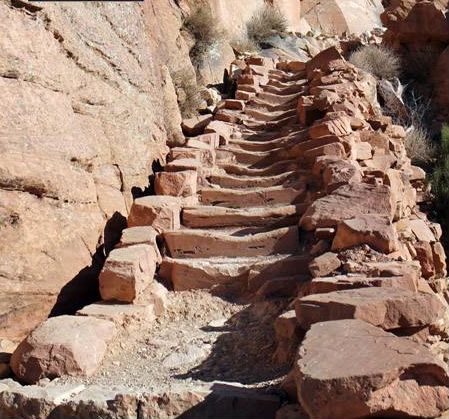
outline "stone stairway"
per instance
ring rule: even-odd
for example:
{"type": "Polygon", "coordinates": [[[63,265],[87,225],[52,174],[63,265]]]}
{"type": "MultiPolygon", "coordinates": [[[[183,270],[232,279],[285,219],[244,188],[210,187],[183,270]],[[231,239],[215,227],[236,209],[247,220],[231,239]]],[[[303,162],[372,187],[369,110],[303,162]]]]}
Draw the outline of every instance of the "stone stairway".
{"type": "MultiPolygon", "coordinates": [[[[446,267],[440,226],[429,221],[419,207],[425,196],[425,172],[411,165],[404,148],[404,129],[381,114],[375,94],[375,80],[346,62],[340,49],[333,47],[319,54],[308,63],[275,61],[257,56],[233,63],[236,90],[235,98],[222,101],[214,114],[183,121],[186,145],[171,149],[164,170],[155,174],[154,187],[156,194],[135,199],[120,244],[110,254],[100,276],[100,291],[104,301],[84,308],[75,317],[55,321],[79,330],[79,315],[92,319],[89,337],[98,329],[105,349],[113,334],[103,331],[114,326],[118,334],[123,327],[160,317],[166,308],[167,290],[161,283],[175,291],[202,290],[231,302],[282,301],[288,308],[273,323],[278,345],[271,355],[278,364],[293,367],[281,386],[288,403],[281,407],[280,397],[270,395],[270,410],[257,410],[257,417],[272,418],[279,407],[276,419],[292,418],[437,417],[449,408],[447,357],[448,325],[446,267]]],[[[253,409],[266,395],[257,393],[245,398],[252,408],[225,411],[243,419],[256,417],[253,409]]],[[[24,346],[12,357],[25,382],[29,346],[24,346]]],[[[73,373],[62,366],[53,376],[73,373]]],[[[188,400],[185,411],[200,402],[188,400]]],[[[43,362],[39,376],[48,376],[43,362]]]]}

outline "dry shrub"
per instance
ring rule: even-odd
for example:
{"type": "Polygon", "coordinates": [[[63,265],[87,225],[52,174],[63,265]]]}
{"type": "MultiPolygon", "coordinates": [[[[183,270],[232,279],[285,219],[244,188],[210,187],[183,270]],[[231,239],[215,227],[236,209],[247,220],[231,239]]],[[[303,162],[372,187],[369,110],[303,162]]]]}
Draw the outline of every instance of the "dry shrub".
{"type": "Polygon", "coordinates": [[[390,80],[400,75],[401,63],[400,58],[390,49],[386,47],[377,45],[368,45],[360,48],[350,55],[350,62],[361,69],[366,71],[381,79],[385,79],[390,80]]]}
{"type": "Polygon", "coordinates": [[[190,52],[191,59],[194,64],[199,65],[212,47],[225,39],[225,31],[220,26],[219,22],[212,14],[211,9],[204,7],[199,7],[192,12],[192,13],[184,22],[184,28],[194,36],[195,40],[195,44],[190,52]]]}
{"type": "Polygon", "coordinates": [[[247,36],[244,36],[239,38],[231,40],[230,44],[233,49],[238,53],[242,54],[247,53],[251,53],[258,52],[260,48],[258,44],[253,40],[248,38],[247,36]]]}
{"type": "Polygon", "coordinates": [[[248,39],[259,45],[263,44],[268,39],[273,35],[285,33],[287,29],[287,23],[286,19],[280,10],[270,5],[266,5],[256,12],[246,24],[248,39]]]}
{"type": "Polygon", "coordinates": [[[198,110],[203,102],[201,94],[201,90],[196,81],[195,77],[191,76],[185,71],[178,71],[171,76],[174,84],[178,99],[179,108],[183,118],[189,118],[198,114],[198,110]]]}
{"type": "Polygon", "coordinates": [[[427,165],[432,162],[435,155],[435,150],[427,131],[421,127],[412,127],[407,130],[405,141],[405,147],[407,151],[408,156],[414,164],[421,165],[427,165]]]}

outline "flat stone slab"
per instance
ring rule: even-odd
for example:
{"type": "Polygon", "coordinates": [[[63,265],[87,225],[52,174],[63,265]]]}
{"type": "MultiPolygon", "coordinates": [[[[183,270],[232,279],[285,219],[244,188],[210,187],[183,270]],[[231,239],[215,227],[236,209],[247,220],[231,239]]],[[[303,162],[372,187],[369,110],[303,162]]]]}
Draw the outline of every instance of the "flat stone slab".
{"type": "Polygon", "coordinates": [[[144,304],[116,304],[102,301],[100,302],[88,305],[77,311],[76,315],[81,316],[86,316],[98,318],[110,321],[121,327],[127,326],[133,323],[144,322],[151,322],[155,317],[153,306],[152,304],[142,305],[144,304]]]}
{"type": "Polygon", "coordinates": [[[317,323],[308,331],[299,351],[299,358],[295,366],[295,376],[299,401],[310,417],[318,419],[352,419],[364,417],[400,417],[404,416],[423,417],[437,417],[446,410],[449,402],[449,379],[447,366],[425,347],[407,338],[401,338],[360,320],[340,320],[317,323]]]}
{"type": "Polygon", "coordinates": [[[244,209],[240,209],[212,206],[201,206],[189,208],[185,208],[182,213],[182,219],[183,225],[193,228],[241,226],[263,226],[275,224],[281,226],[282,224],[287,225],[296,224],[303,207],[300,205],[288,205],[272,208],[268,207],[244,209]]]}
{"type": "Polygon", "coordinates": [[[419,280],[411,275],[380,277],[369,277],[361,275],[336,275],[338,276],[329,277],[315,278],[310,282],[309,293],[312,294],[319,294],[358,288],[375,287],[387,287],[399,288],[412,291],[418,291],[419,280]]]}
{"type": "Polygon", "coordinates": [[[324,294],[314,294],[296,300],[295,309],[298,320],[302,328],[307,329],[313,324],[318,322],[345,319],[359,319],[388,330],[429,325],[441,318],[445,309],[442,303],[434,293],[415,292],[403,289],[375,287],[376,288],[364,288],[331,292],[324,294]]]}
{"type": "Polygon", "coordinates": [[[163,236],[171,257],[180,258],[230,257],[241,256],[264,256],[276,254],[288,254],[295,253],[299,248],[299,243],[298,228],[293,226],[268,231],[260,233],[238,236],[227,233],[219,232],[213,232],[206,230],[184,230],[165,232],[163,236]]]}
{"type": "Polygon", "coordinates": [[[344,185],[337,189],[331,194],[319,199],[312,203],[300,220],[300,226],[307,230],[312,230],[323,227],[336,227],[341,221],[368,214],[383,216],[392,221],[396,206],[389,187],[384,185],[373,185],[361,183],[344,185]]]}

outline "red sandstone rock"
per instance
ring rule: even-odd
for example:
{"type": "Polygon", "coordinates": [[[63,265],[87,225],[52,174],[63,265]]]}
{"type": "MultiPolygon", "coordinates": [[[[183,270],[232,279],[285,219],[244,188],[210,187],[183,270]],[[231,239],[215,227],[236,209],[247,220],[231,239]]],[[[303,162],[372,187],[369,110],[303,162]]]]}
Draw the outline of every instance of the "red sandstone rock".
{"type": "Polygon", "coordinates": [[[312,230],[318,227],[335,227],[341,221],[365,214],[370,215],[370,214],[384,216],[392,220],[395,207],[393,204],[391,192],[389,187],[382,185],[371,185],[363,184],[357,184],[345,185],[339,188],[329,195],[313,202],[301,219],[300,226],[307,230],[312,230]]]}
{"type": "Polygon", "coordinates": [[[174,229],[179,228],[180,224],[180,218],[181,202],[179,198],[166,196],[150,196],[136,199],[133,204],[128,219],[128,227],[141,226],[151,226],[158,231],[174,229]]]}
{"type": "Polygon", "coordinates": [[[332,244],[332,251],[338,251],[362,244],[367,244],[374,249],[388,254],[397,250],[398,246],[398,237],[396,232],[390,221],[387,217],[374,215],[364,215],[347,220],[345,220],[338,224],[337,231],[332,244]]]}
{"type": "Polygon", "coordinates": [[[401,338],[359,320],[340,320],[315,324],[307,334],[299,352],[299,358],[295,366],[295,375],[300,403],[311,417],[319,419],[354,419],[364,417],[382,416],[399,415],[418,417],[436,417],[446,410],[449,402],[448,375],[447,366],[422,345],[405,338],[401,338]]]}
{"type": "Polygon", "coordinates": [[[427,285],[424,280],[412,275],[396,276],[374,277],[370,277],[359,274],[353,274],[349,275],[339,275],[331,277],[322,277],[312,279],[308,290],[308,294],[320,294],[343,290],[370,287],[388,287],[399,288],[414,291],[420,290],[420,287],[426,288],[425,285],[427,285]]]}
{"type": "Polygon", "coordinates": [[[115,249],[110,253],[102,270],[99,279],[100,294],[103,300],[111,300],[130,303],[134,301],[153,280],[154,275],[158,258],[152,246],[143,244],[127,247],[115,249]]]}
{"type": "Polygon", "coordinates": [[[60,377],[64,375],[85,376],[92,375],[100,364],[107,348],[107,343],[115,336],[115,327],[113,322],[92,317],[72,316],[59,316],[47,320],[35,329],[30,334],[18,347],[13,354],[11,360],[11,367],[19,379],[30,384],[36,383],[39,379],[60,377]]]}
{"type": "Polygon", "coordinates": [[[328,275],[337,269],[341,266],[341,262],[338,258],[336,253],[328,252],[322,255],[315,258],[309,265],[309,269],[313,277],[319,277],[328,275]]]}
{"type": "Polygon", "coordinates": [[[197,190],[197,183],[198,179],[197,172],[192,170],[187,171],[169,172],[160,172],[155,175],[155,191],[157,195],[182,196],[191,196],[196,194],[197,190]]]}
{"type": "Polygon", "coordinates": [[[388,330],[407,327],[413,327],[430,325],[442,316],[445,308],[435,294],[415,292],[404,289],[376,287],[370,288],[353,289],[306,296],[296,300],[295,309],[298,320],[302,328],[307,329],[316,322],[346,319],[359,319],[388,330]]]}
{"type": "Polygon", "coordinates": [[[202,134],[204,130],[207,125],[212,119],[212,115],[202,115],[183,120],[182,123],[182,129],[185,134],[189,136],[194,136],[202,134]]]}

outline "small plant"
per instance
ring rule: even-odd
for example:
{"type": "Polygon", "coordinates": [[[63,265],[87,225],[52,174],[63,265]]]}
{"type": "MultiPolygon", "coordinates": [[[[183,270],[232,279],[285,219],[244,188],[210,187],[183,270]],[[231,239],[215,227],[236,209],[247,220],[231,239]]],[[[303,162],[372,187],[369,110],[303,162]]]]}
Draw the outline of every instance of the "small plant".
{"type": "Polygon", "coordinates": [[[225,33],[216,18],[212,14],[211,9],[204,7],[199,7],[192,12],[192,13],[184,22],[184,28],[194,36],[195,43],[190,52],[190,54],[192,61],[196,66],[200,65],[207,54],[214,46],[225,38],[225,33]]]}
{"type": "Polygon", "coordinates": [[[409,156],[413,163],[419,166],[423,165],[427,165],[432,162],[435,154],[435,149],[429,136],[427,131],[421,127],[412,127],[407,130],[405,141],[405,149],[406,147],[408,158],[409,156]]]}
{"type": "Polygon", "coordinates": [[[185,71],[178,71],[172,75],[173,84],[174,84],[178,99],[179,108],[183,118],[189,118],[198,114],[198,110],[203,102],[200,88],[197,84],[195,76],[191,76],[185,71]]]}
{"type": "MultiPolygon", "coordinates": [[[[442,225],[443,231],[447,232],[449,227],[449,125],[444,125],[442,131],[440,144],[438,148],[438,158],[431,179],[432,188],[434,196],[434,205],[438,220],[442,225]]],[[[448,243],[448,237],[445,237],[446,250],[448,243]]]]}
{"type": "Polygon", "coordinates": [[[282,34],[286,32],[287,28],[287,21],[283,14],[276,8],[270,5],[266,5],[255,13],[247,23],[246,26],[248,39],[258,45],[262,44],[275,34],[282,34]]]}
{"type": "Polygon", "coordinates": [[[351,54],[350,58],[350,62],[361,69],[366,71],[372,74],[379,79],[385,79],[390,80],[400,75],[401,63],[399,57],[390,49],[386,47],[378,45],[368,45],[360,48],[351,54]]]}
{"type": "Polygon", "coordinates": [[[259,45],[251,39],[250,39],[246,36],[242,36],[242,37],[231,40],[230,44],[233,49],[238,53],[242,54],[247,53],[251,53],[258,52],[260,48],[259,49],[259,45]]]}

